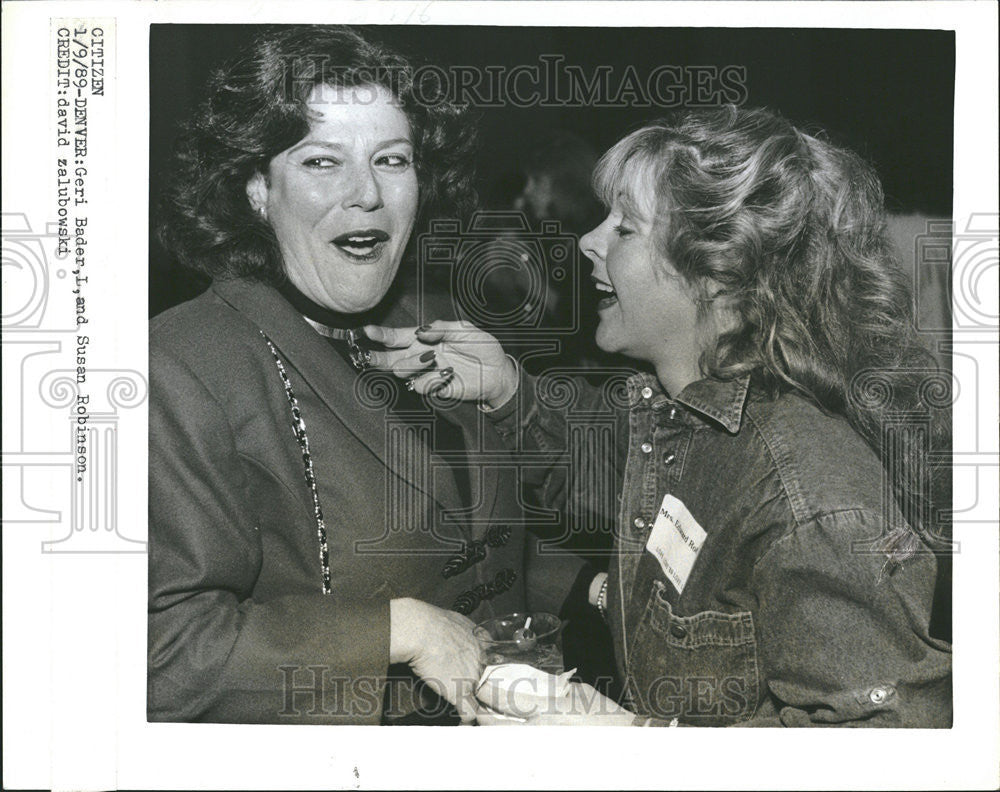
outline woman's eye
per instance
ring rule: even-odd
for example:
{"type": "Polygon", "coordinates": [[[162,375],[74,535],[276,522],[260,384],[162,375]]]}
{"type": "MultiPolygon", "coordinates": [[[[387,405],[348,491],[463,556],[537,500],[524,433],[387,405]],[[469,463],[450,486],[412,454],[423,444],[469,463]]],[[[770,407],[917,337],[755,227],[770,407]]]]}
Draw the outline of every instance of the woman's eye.
{"type": "Polygon", "coordinates": [[[303,164],[308,168],[317,169],[325,169],[334,167],[339,164],[334,158],[322,156],[324,157],[312,157],[305,160],[303,164]]]}
{"type": "Polygon", "coordinates": [[[411,158],[406,154],[386,154],[380,155],[375,159],[375,164],[384,167],[400,170],[404,169],[411,164],[411,158]]]}
{"type": "Polygon", "coordinates": [[[619,237],[624,238],[629,236],[633,234],[634,230],[622,224],[615,225],[613,230],[619,237]]]}

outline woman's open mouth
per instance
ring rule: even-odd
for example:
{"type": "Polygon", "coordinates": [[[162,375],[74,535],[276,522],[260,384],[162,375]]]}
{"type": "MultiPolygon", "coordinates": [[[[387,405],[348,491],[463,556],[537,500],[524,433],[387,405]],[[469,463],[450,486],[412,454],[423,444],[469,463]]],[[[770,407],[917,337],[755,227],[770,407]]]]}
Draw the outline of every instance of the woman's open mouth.
{"type": "Polygon", "coordinates": [[[390,239],[389,234],[379,229],[360,229],[345,233],[333,239],[331,243],[350,258],[359,261],[371,261],[379,258],[385,245],[390,239]]]}
{"type": "Polygon", "coordinates": [[[596,289],[604,295],[597,304],[597,310],[600,311],[612,306],[618,302],[617,295],[612,286],[596,279],[593,279],[596,289]]]}

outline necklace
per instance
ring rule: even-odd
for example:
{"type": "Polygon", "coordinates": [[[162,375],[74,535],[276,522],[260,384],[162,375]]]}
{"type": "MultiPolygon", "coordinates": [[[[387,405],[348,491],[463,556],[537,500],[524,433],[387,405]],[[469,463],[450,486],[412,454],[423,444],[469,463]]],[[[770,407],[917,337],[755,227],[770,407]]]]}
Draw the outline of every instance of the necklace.
{"type": "Polygon", "coordinates": [[[317,333],[331,339],[347,342],[350,361],[355,369],[362,372],[371,368],[371,351],[362,347],[358,343],[359,336],[363,335],[359,330],[330,327],[314,320],[307,316],[302,316],[317,333]]]}

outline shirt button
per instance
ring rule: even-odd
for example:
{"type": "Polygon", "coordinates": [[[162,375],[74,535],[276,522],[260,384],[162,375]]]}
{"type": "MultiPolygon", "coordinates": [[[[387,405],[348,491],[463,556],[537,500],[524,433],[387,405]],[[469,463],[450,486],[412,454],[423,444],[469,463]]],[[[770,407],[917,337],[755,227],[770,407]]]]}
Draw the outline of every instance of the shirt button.
{"type": "Polygon", "coordinates": [[[641,517],[636,517],[633,521],[633,525],[638,529],[644,528],[647,522],[641,517]]]}
{"type": "Polygon", "coordinates": [[[647,400],[651,398],[653,394],[653,390],[648,385],[641,390],[641,394],[642,398],[647,400]]]}
{"type": "Polygon", "coordinates": [[[882,704],[886,699],[888,694],[884,688],[878,687],[872,689],[869,695],[870,700],[873,704],[878,705],[882,704]]]}
{"type": "Polygon", "coordinates": [[[669,415],[669,420],[673,420],[676,418],[677,412],[677,408],[672,406],[669,415]]]}
{"type": "Polygon", "coordinates": [[[686,637],[687,633],[686,629],[683,625],[677,624],[673,624],[670,628],[670,632],[672,636],[678,639],[682,639],[686,637]]]}
{"type": "Polygon", "coordinates": [[[675,462],[676,458],[676,454],[669,452],[665,452],[663,456],[663,464],[667,466],[671,465],[675,462]]]}
{"type": "Polygon", "coordinates": [[[648,442],[643,442],[640,447],[643,453],[648,454],[652,452],[653,448],[652,444],[648,442]]]}

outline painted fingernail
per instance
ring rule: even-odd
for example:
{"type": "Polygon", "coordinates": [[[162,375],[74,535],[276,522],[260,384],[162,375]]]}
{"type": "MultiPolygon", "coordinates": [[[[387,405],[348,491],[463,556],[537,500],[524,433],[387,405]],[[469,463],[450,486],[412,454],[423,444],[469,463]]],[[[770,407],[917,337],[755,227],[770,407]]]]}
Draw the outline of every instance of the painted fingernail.
{"type": "Polygon", "coordinates": [[[435,356],[434,350],[429,350],[424,353],[419,357],[419,361],[423,363],[427,363],[433,360],[435,356]]]}
{"type": "Polygon", "coordinates": [[[450,379],[454,372],[453,367],[448,367],[440,370],[440,375],[445,378],[450,379]]]}

